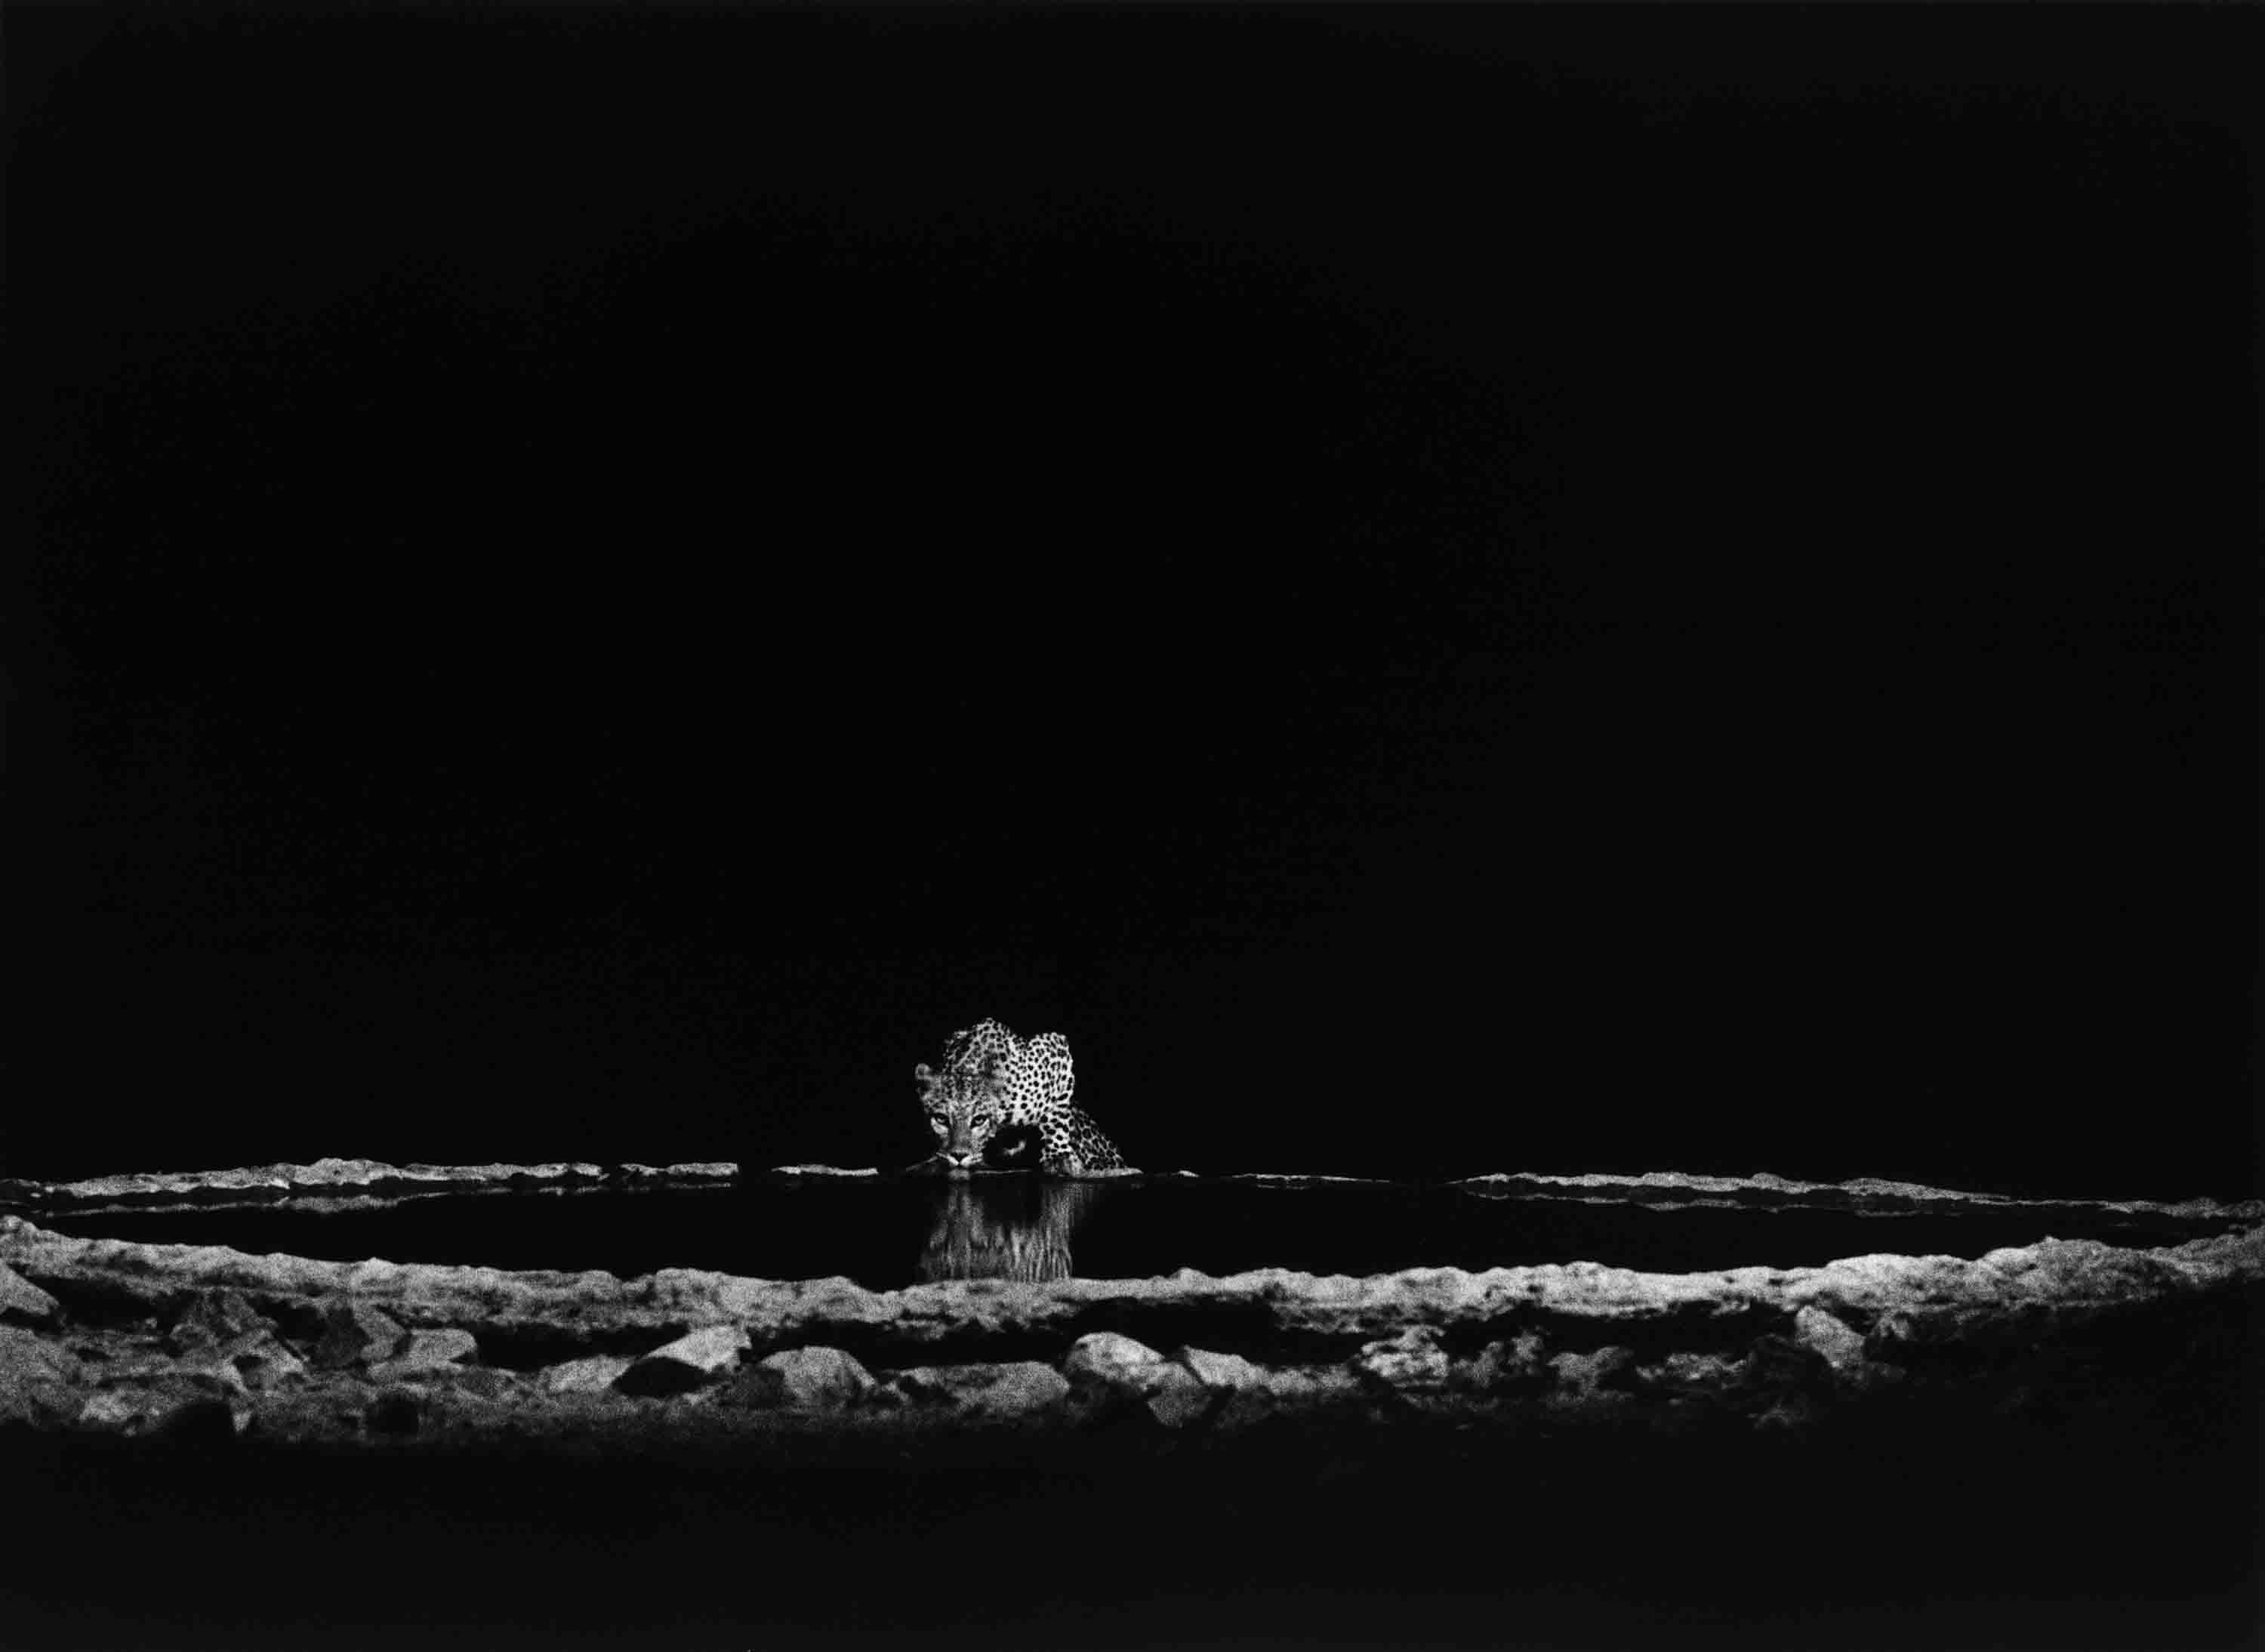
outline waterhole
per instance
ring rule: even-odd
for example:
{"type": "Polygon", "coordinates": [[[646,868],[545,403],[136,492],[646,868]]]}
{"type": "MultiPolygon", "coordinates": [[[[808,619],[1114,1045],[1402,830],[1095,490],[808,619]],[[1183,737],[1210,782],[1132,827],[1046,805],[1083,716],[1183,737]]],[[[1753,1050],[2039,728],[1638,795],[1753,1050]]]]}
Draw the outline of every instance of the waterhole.
{"type": "Polygon", "coordinates": [[[1087,1184],[992,1175],[958,1183],[917,1178],[756,1178],[700,1189],[502,1190],[148,1208],[104,1207],[42,1212],[35,1219],[59,1233],[146,1242],[222,1246],[252,1254],[572,1271],[600,1270],[627,1278],[678,1267],[779,1280],[841,1275],[876,1291],[943,1277],[1140,1278],[1190,1269],[1216,1276],[1265,1268],[1358,1277],[1430,1266],[1469,1270],[1581,1262],[1666,1274],[1754,1266],[1788,1269],[1878,1253],[1971,1256],[2053,1236],[2145,1248],[2174,1244],[2239,1226],[2236,1214],[1927,1199],[1922,1209],[1751,1186],[1693,1198],[1606,1192],[1180,1178],[1087,1184]]]}

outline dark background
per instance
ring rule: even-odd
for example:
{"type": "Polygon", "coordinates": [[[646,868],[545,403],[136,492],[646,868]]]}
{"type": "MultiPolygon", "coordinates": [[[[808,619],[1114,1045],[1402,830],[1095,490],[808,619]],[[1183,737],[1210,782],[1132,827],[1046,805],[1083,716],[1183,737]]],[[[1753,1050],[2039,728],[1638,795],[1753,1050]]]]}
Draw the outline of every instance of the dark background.
{"type": "Polygon", "coordinates": [[[2154,1197],[2255,1193],[2257,136],[2244,111],[2264,31],[2245,9],[835,11],[506,6],[350,10],[11,8],[7,33],[9,567],[4,1173],[39,1175],[343,1155],[904,1163],[926,1150],[909,1069],[981,1015],[1071,1037],[1085,1101],[1139,1164],[1358,1173],[1686,1168],[2154,1197]]]}

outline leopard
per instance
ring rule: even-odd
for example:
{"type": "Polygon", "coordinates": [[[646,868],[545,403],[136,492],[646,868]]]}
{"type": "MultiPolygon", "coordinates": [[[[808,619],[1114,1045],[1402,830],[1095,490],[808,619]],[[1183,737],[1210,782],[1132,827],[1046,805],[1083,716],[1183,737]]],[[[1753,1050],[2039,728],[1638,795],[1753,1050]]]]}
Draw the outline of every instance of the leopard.
{"type": "Polygon", "coordinates": [[[927,1117],[940,1146],[934,1158],[954,1176],[964,1176],[984,1162],[985,1149],[1003,1125],[1035,1127],[1038,1137],[1040,1174],[1070,1177],[1134,1172],[1089,1113],[1074,1104],[1074,1075],[1069,1046],[1064,1035],[1052,1031],[1024,1040],[994,1018],[952,1034],[946,1042],[940,1070],[921,1062],[914,1070],[927,1117]]]}

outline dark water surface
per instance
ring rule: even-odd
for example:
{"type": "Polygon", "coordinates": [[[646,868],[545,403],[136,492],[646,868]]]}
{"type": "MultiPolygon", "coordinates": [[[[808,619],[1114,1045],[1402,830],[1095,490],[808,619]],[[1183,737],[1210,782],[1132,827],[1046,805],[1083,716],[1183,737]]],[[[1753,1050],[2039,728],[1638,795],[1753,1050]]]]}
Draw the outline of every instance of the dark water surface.
{"type": "MultiPolygon", "coordinates": [[[[2232,1219],[2125,1213],[2087,1205],[1964,1206],[1889,1213],[1783,1203],[1679,1204],[1532,1197],[1483,1197],[1456,1188],[1162,1180],[1080,1188],[1081,1209],[1067,1219],[1028,1178],[984,1177],[972,1184],[978,1209],[993,1227],[1052,1234],[1069,1251],[1076,1277],[1154,1277],[1187,1267],[1213,1276],[1274,1266],[1317,1274],[1367,1275],[1427,1265],[1478,1269],[1583,1261],[1650,1271],[1682,1272],[1758,1265],[1789,1269],[1875,1253],[1971,1256],[2053,1236],[2138,1247],[2167,1245],[2225,1229],[2232,1219]]],[[[946,1185],[932,1180],[776,1183],[662,1191],[501,1192],[226,1208],[110,1209],[34,1216],[42,1225],[70,1234],[356,1261],[368,1258],[523,1270],[602,1270],[627,1278],[675,1266],[774,1279],[843,1275],[877,1291],[908,1285],[945,1212],[946,1185]]]]}

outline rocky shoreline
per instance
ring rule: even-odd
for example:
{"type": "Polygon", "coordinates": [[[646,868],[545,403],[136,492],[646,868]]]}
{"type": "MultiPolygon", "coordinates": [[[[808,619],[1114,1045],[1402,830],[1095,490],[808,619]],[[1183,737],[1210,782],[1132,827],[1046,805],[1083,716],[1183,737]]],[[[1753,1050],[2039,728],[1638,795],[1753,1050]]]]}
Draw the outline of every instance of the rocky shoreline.
{"type": "MultiPolygon", "coordinates": [[[[0,1594],[0,1640],[23,1648],[435,1645],[547,1648],[594,1634],[612,1644],[903,1648],[973,1637],[1001,1652],[1234,1643],[1687,1648],[1708,1624],[1744,1648],[2232,1646],[2255,1619],[2257,1326],[2265,1309],[2265,1226],[2226,1227],[2223,1206],[2196,1215],[2223,1230],[2153,1249],[2051,1238],[1973,1257],[1866,1255],[1813,1267],[1652,1274],[1588,1264],[1336,1277],[1282,1271],[1123,1279],[944,1279],[895,1291],[671,1269],[637,1277],[338,1261],[68,1236],[0,1215],[0,1470],[25,1517],[0,1594]]],[[[302,1204],[433,1194],[336,1160],[298,1176],[223,1175],[302,1204]]],[[[1678,1177],[1643,1192],[1736,1197],[1678,1177]]]]}
{"type": "MultiPolygon", "coordinates": [[[[2082,1405],[2094,1365],[2170,1356],[2184,1331],[2248,1309],[2265,1277],[2265,1226],[2145,1251],[2053,1238],[1970,1259],[1869,1255],[1814,1268],[1649,1275],[1582,1263],[1478,1272],[1429,1268],[1357,1279],[1278,1270],[1126,1280],[949,1281],[875,1292],[843,1278],[773,1281],[674,1268],[640,1277],[251,1255],[223,1248],[70,1238],[0,1216],[0,1423],[131,1440],[200,1438],[380,1449],[408,1441],[644,1449],[671,1442],[787,1450],[816,1438],[893,1443],[962,1432],[1081,1431],[1129,1419],[1153,1431],[1230,1437],[1263,1423],[1542,1427],[1610,1423],[1656,1433],[1805,1431],[1912,1407],[2082,1405]]],[[[244,1171],[231,1185],[326,1186],[443,1179],[424,1166],[373,1179],[367,1161],[324,1161],[306,1182],[244,1171]]]]}
{"type": "Polygon", "coordinates": [[[424,1194],[716,1187],[730,1186],[740,1173],[736,1162],[720,1161],[652,1166],[634,1162],[543,1161],[528,1164],[438,1165],[325,1157],[308,1164],[278,1163],[205,1171],[127,1173],[55,1183],[0,1179],[0,1212],[81,1211],[106,1207],[132,1208],[317,1202],[324,1198],[397,1198],[424,1194]]]}

